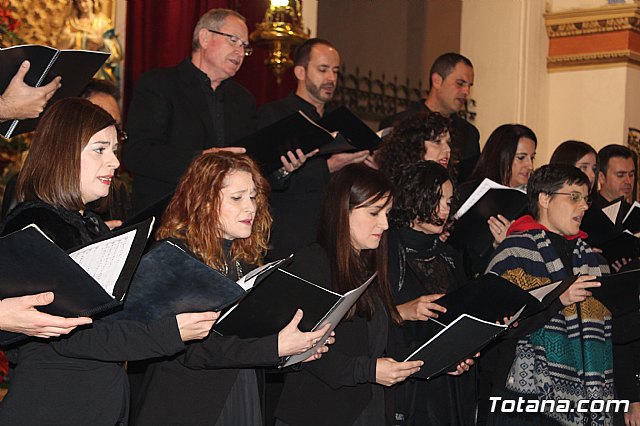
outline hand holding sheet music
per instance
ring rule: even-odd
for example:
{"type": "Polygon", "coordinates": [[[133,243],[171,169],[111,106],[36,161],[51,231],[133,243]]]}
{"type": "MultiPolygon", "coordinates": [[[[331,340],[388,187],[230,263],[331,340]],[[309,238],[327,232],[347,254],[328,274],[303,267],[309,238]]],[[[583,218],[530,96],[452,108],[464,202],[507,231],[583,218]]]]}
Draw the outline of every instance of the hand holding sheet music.
{"type": "MultiPolygon", "coordinates": [[[[145,246],[153,220],[149,220],[94,241],[67,254],[50,240],[37,226],[33,225],[0,238],[0,253],[3,260],[0,264],[0,299],[52,291],[55,295],[54,301],[39,308],[43,312],[57,316],[93,316],[120,306],[127,292],[132,277],[145,246]],[[112,245],[111,238],[118,242],[112,245]],[[109,271],[106,278],[104,272],[109,271]]],[[[0,344],[7,344],[25,338],[23,336],[2,332],[0,336],[0,344]]]]}

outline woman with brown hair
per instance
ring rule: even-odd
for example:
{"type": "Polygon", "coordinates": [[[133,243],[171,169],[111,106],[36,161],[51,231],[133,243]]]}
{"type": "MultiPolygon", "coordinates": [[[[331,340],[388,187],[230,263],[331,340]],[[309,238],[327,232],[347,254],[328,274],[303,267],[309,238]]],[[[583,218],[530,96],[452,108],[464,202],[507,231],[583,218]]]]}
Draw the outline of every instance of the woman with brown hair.
{"type": "MultiPolygon", "coordinates": [[[[203,341],[190,345],[182,356],[164,359],[150,365],[146,373],[139,399],[134,402],[134,423],[138,425],[179,424],[204,424],[221,425],[262,424],[260,385],[263,378],[256,368],[279,365],[280,357],[302,353],[320,339],[327,330],[326,326],[315,332],[303,333],[296,328],[304,313],[299,310],[290,323],[276,335],[252,339],[212,335],[203,341]],[[169,388],[179,392],[166,392],[169,388]]],[[[194,160],[179,185],[166,211],[157,234],[158,238],[171,239],[191,251],[200,260],[233,280],[240,278],[261,262],[267,248],[271,219],[267,203],[269,187],[255,163],[248,156],[225,152],[202,154],[194,160]]],[[[310,360],[316,359],[327,349],[324,345],[310,360]]]]}
{"type": "Polygon", "coordinates": [[[449,170],[451,175],[455,175],[458,157],[457,153],[452,153],[450,129],[449,120],[438,113],[428,112],[422,112],[410,116],[397,124],[389,136],[385,138],[383,143],[376,155],[376,161],[379,165],[380,170],[393,181],[393,177],[403,166],[425,160],[436,162],[449,170]]]}
{"type": "Polygon", "coordinates": [[[296,253],[288,270],[301,277],[338,293],[342,294],[359,286],[376,271],[377,277],[336,329],[337,341],[330,351],[319,360],[304,366],[301,371],[291,372],[286,376],[284,389],[276,413],[278,425],[384,425],[386,416],[394,411],[385,408],[384,386],[393,386],[419,370],[422,361],[398,362],[392,358],[387,346],[389,329],[392,323],[398,324],[402,321],[395,307],[387,277],[386,242],[387,214],[392,205],[391,186],[382,173],[360,164],[353,164],[335,173],[327,187],[318,236],[318,242],[296,253]]]}
{"type": "MultiPolygon", "coordinates": [[[[217,315],[209,313],[183,314],[148,323],[129,321],[94,321],[92,325],[78,329],[68,335],[52,341],[34,339],[6,352],[11,364],[11,388],[0,406],[0,424],[103,425],[126,424],[128,415],[128,385],[123,365],[124,360],[138,360],[174,354],[184,349],[183,341],[202,338],[207,335],[217,315]]],[[[2,232],[3,236],[35,223],[55,244],[65,250],[87,243],[110,232],[98,216],[86,211],[85,205],[107,195],[113,174],[119,163],[115,155],[118,142],[114,119],[109,114],[86,100],[69,98],[52,105],[41,119],[17,185],[18,206],[10,213],[2,232]]]]}

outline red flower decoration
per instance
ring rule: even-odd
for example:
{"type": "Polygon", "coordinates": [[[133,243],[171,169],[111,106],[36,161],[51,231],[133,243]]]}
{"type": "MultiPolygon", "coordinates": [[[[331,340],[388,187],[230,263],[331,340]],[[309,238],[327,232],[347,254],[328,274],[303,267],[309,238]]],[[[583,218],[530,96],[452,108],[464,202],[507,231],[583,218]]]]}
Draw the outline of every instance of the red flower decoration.
{"type": "Polygon", "coordinates": [[[13,33],[18,29],[21,24],[20,20],[19,20],[9,8],[9,4],[8,0],[2,0],[0,3],[0,26],[6,31],[13,33]]]}

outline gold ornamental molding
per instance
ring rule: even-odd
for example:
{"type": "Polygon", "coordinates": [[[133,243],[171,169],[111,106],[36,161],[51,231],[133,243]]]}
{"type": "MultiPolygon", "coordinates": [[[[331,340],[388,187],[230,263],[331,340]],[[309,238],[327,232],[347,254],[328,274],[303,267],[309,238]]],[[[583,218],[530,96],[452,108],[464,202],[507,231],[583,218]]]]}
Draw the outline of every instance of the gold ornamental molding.
{"type": "Polygon", "coordinates": [[[613,5],[604,7],[555,13],[548,13],[544,15],[546,29],[549,40],[549,53],[547,64],[548,70],[556,70],[574,67],[631,63],[640,65],[640,8],[636,2],[631,4],[613,5]]]}
{"type": "Polygon", "coordinates": [[[548,13],[544,15],[547,34],[549,38],[554,38],[597,33],[628,30],[640,31],[640,8],[635,4],[612,5],[593,9],[577,10],[554,13],[548,13]]]}

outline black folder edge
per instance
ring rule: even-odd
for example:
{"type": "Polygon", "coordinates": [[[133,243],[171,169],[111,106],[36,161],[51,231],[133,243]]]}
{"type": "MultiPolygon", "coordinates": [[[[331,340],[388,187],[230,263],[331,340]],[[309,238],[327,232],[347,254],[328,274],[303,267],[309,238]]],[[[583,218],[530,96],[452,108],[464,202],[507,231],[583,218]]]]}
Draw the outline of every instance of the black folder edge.
{"type": "Polygon", "coordinates": [[[142,222],[120,229],[90,242],[67,251],[70,254],[83,248],[100,242],[114,238],[132,231],[136,231],[132,244],[122,269],[115,283],[113,294],[116,305],[108,303],[85,312],[79,316],[91,316],[109,310],[111,304],[115,308],[121,306],[124,300],[135,272],[146,247],[149,236],[155,222],[155,217],[150,217],[142,222]]]}
{"type": "MultiPolygon", "coordinates": [[[[289,356],[284,359],[279,368],[283,368],[303,361],[316,352],[317,347],[324,344],[334,330],[344,317],[355,304],[361,295],[366,291],[377,275],[376,271],[373,275],[357,288],[349,292],[359,291],[361,293],[347,309],[345,309],[345,314],[341,316],[339,320],[331,324],[328,331],[323,335],[321,339],[308,350],[301,354],[289,356]]],[[[313,327],[311,331],[315,331],[324,326],[328,319],[335,311],[339,307],[343,304],[346,296],[346,294],[342,296],[317,324],[313,327]]]]}
{"type": "MultiPolygon", "coordinates": [[[[216,270],[200,260],[196,255],[179,241],[179,240],[169,239],[159,241],[157,246],[152,247],[146,254],[152,253],[154,250],[161,249],[162,246],[167,246],[177,251],[179,255],[183,255],[189,258],[189,260],[216,275],[230,284],[234,283],[242,293],[234,299],[223,305],[209,310],[222,310],[235,303],[247,293],[237,282],[230,279],[220,272],[216,270]]],[[[119,320],[152,321],[156,319],[151,318],[141,319],[138,317],[133,318],[130,313],[132,311],[127,311],[127,301],[125,298],[122,312],[121,310],[105,318],[108,320],[119,320]]],[[[272,268],[261,272],[256,279],[264,274],[269,275],[272,268]]],[[[172,312],[170,315],[176,315],[185,312],[190,312],[189,310],[185,311],[172,312]]],[[[191,308],[193,312],[201,312],[201,310],[191,308]]],[[[135,284],[135,274],[133,274],[132,278],[135,284]]],[[[283,258],[280,262],[287,260],[283,258]]],[[[177,287],[180,284],[176,283],[177,287]]],[[[137,267],[135,271],[139,269],[137,267]]],[[[135,294],[135,288],[133,294],[135,294]]]]}
{"type": "MultiPolygon", "coordinates": [[[[480,245],[485,248],[490,246],[493,240],[491,232],[486,222],[490,217],[500,214],[510,220],[514,220],[523,215],[527,210],[528,205],[526,194],[517,189],[511,188],[489,188],[485,193],[460,216],[456,218],[449,240],[451,244],[457,247],[464,247],[469,236],[468,232],[473,231],[476,237],[476,241],[470,245],[478,250],[480,245]],[[502,206],[492,205],[493,209],[490,215],[485,215],[479,214],[478,209],[482,207],[482,203],[486,203],[486,198],[493,196],[498,191],[516,191],[523,195],[515,195],[515,197],[522,198],[522,202],[516,210],[510,206],[506,207],[502,206]],[[472,220],[479,216],[484,222],[479,224],[472,220]],[[511,210],[514,210],[512,215],[511,210]]],[[[474,196],[475,192],[470,197],[474,196]]]]}
{"type": "Polygon", "coordinates": [[[467,314],[463,314],[447,325],[437,323],[444,327],[435,335],[419,347],[407,357],[403,361],[423,360],[426,366],[430,361],[416,356],[431,344],[435,342],[449,330],[455,327],[461,321],[466,318],[470,319],[487,327],[492,327],[495,331],[487,338],[483,339],[483,343],[478,346],[476,344],[472,350],[464,351],[464,355],[456,356],[454,361],[444,364],[440,367],[433,369],[431,373],[427,375],[422,370],[412,376],[422,379],[429,379],[449,370],[452,367],[456,365],[463,360],[474,357],[480,350],[497,338],[507,332],[520,317],[526,306],[522,306],[513,316],[507,324],[497,324],[477,318],[467,314]]]}
{"type": "MultiPolygon", "coordinates": [[[[425,377],[418,373],[418,378],[428,379],[437,375],[443,372],[452,366],[463,360],[473,356],[484,347],[501,335],[506,333],[516,321],[521,322],[546,309],[572,284],[577,280],[578,276],[576,275],[564,279],[559,282],[555,282],[536,288],[539,289],[558,283],[556,287],[543,297],[538,308],[528,304],[521,307],[511,317],[507,325],[494,324],[489,321],[464,313],[460,314],[448,324],[444,324],[436,320],[431,319],[428,321],[432,321],[444,327],[404,359],[409,362],[412,357],[418,353],[446,331],[463,317],[467,317],[479,322],[496,326],[496,334],[481,345],[473,350],[466,352],[465,356],[452,362],[446,366],[441,368],[425,377]]],[[[510,314],[510,312],[495,314],[499,317],[505,316],[510,314]]],[[[464,291],[465,285],[456,291],[464,291]]],[[[467,285],[474,285],[472,281],[467,285]]],[[[521,290],[524,292],[529,293],[527,290],[521,290]]],[[[426,364],[429,360],[424,360],[426,364]]]]}
{"type": "MultiPolygon", "coordinates": [[[[155,218],[150,218],[148,220],[124,229],[113,234],[113,233],[92,241],[88,243],[66,251],[67,254],[71,253],[80,249],[91,245],[97,242],[106,240],[133,230],[137,231],[128,256],[124,266],[114,288],[114,292],[118,289],[124,288],[125,292],[119,301],[117,298],[109,302],[81,313],[77,314],[78,317],[95,315],[121,306],[121,302],[125,295],[129,284],[134,272],[141,257],[148,237],[148,231],[155,218]],[[121,279],[126,273],[129,280],[121,279]]],[[[14,344],[31,337],[23,334],[4,331],[0,331],[0,347],[6,347],[14,344]]],[[[99,286],[99,284],[85,271],[80,266],[79,273],[83,273],[92,280],[99,286]]],[[[47,238],[44,234],[42,238],[47,238]]]]}
{"type": "Polygon", "coordinates": [[[619,272],[614,274],[604,275],[596,278],[596,281],[601,282],[601,287],[596,287],[588,289],[592,294],[592,296],[598,300],[609,309],[614,317],[621,317],[632,312],[637,312],[640,305],[640,301],[638,296],[640,277],[640,269],[633,269],[619,272]],[[629,301],[629,306],[620,312],[618,304],[608,304],[609,302],[608,297],[611,296],[608,286],[615,286],[613,282],[621,280],[619,279],[625,279],[625,282],[630,281],[625,285],[635,286],[635,300],[629,301]]]}
{"type": "Polygon", "coordinates": [[[320,125],[332,132],[338,132],[344,139],[344,143],[342,151],[357,150],[368,150],[372,152],[380,146],[381,141],[381,137],[364,123],[361,119],[348,108],[343,105],[331,111],[322,118],[319,122],[320,125]],[[349,123],[346,127],[342,125],[349,123]]]}
{"type": "Polygon", "coordinates": [[[630,206],[629,210],[625,216],[622,221],[622,225],[624,230],[629,230],[633,234],[640,232],[640,205],[636,200],[630,206]],[[634,225],[632,230],[630,227],[630,223],[634,225]]]}
{"type": "Polygon", "coordinates": [[[223,320],[227,318],[243,301],[251,295],[252,291],[256,288],[271,274],[276,271],[292,276],[297,279],[303,281],[328,292],[340,296],[342,296],[330,290],[317,285],[286,270],[282,269],[291,263],[293,255],[281,260],[282,263],[278,264],[278,267],[273,267],[264,271],[264,273],[257,277],[252,287],[246,291],[246,293],[231,306],[224,310],[214,326],[212,330],[221,336],[225,336],[220,331],[216,329],[217,325],[221,324],[223,320]]]}
{"type": "MultiPolygon", "coordinates": [[[[86,80],[85,85],[89,83],[91,76],[95,74],[106,61],[110,55],[106,52],[71,49],[58,49],[48,46],[32,44],[23,45],[11,46],[0,49],[0,51],[14,50],[21,53],[21,59],[19,63],[15,64],[7,64],[3,63],[3,66],[12,67],[14,75],[17,71],[21,63],[25,60],[30,60],[32,65],[27,75],[28,79],[33,81],[32,75],[41,70],[36,70],[33,62],[39,62],[32,56],[28,56],[28,53],[37,51],[41,56],[47,53],[52,55],[47,61],[47,65],[38,77],[33,87],[37,87],[48,84],[55,76],[50,76],[49,74],[62,52],[71,52],[74,54],[81,54],[85,52],[98,55],[95,57],[101,57],[101,64],[91,72],[88,79],[86,80]]],[[[25,130],[15,131],[22,122],[29,123],[37,123],[39,117],[30,119],[10,120],[0,124],[0,131],[5,139],[7,139],[25,132],[25,130]]],[[[71,96],[77,96],[81,93],[79,92],[74,95],[61,96],[62,91],[59,90],[48,104],[51,105],[56,101],[71,96]]],[[[26,132],[33,130],[34,125],[26,124],[31,129],[26,132]]],[[[9,83],[2,89],[5,90],[9,83]]],[[[88,74],[85,70],[83,74],[88,74]]]]}

